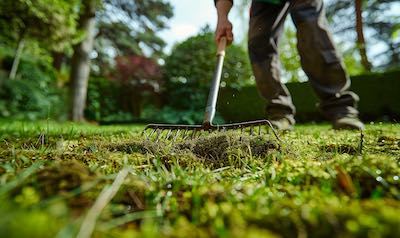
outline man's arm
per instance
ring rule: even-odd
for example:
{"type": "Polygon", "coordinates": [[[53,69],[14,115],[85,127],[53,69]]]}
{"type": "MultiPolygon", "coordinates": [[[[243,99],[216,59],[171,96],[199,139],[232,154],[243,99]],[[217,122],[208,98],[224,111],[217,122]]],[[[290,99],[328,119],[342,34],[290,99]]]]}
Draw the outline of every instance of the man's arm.
{"type": "Polygon", "coordinates": [[[228,15],[233,5],[233,1],[231,0],[215,0],[218,17],[218,21],[215,34],[215,39],[217,43],[220,41],[221,37],[225,36],[227,40],[228,44],[229,44],[233,41],[234,37],[232,31],[232,23],[228,20],[228,15]]]}

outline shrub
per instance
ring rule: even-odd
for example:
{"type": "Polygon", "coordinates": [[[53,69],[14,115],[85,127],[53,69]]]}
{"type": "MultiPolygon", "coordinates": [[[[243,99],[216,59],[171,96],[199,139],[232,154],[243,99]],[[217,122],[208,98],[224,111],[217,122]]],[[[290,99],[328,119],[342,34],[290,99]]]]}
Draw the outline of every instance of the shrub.
{"type": "MultiPolygon", "coordinates": [[[[179,110],[168,106],[162,107],[164,108],[158,109],[153,106],[147,106],[143,111],[142,115],[142,119],[147,122],[158,123],[184,124],[201,124],[203,119],[204,113],[202,110],[179,110]]],[[[218,124],[224,122],[221,116],[217,113],[216,118],[215,116],[214,122],[218,124]]]]}
{"type": "Polygon", "coordinates": [[[131,121],[133,118],[131,114],[123,110],[121,105],[119,101],[120,96],[121,86],[117,83],[103,77],[91,77],[89,81],[87,99],[87,104],[85,112],[86,119],[105,122],[112,121],[131,121]]]}
{"type": "MultiPolygon", "coordinates": [[[[64,104],[65,94],[63,90],[57,88],[57,81],[55,72],[51,66],[47,62],[39,60],[29,60],[24,58],[20,64],[17,77],[15,80],[10,80],[5,70],[0,72],[0,117],[9,117],[21,119],[27,119],[31,120],[44,119],[49,117],[59,119],[66,116],[66,108],[61,106],[64,104]]],[[[3,59],[5,65],[6,65],[13,59],[6,56],[3,59]]]]}
{"type": "MultiPolygon", "coordinates": [[[[215,56],[216,48],[213,37],[213,34],[207,26],[199,35],[192,37],[181,43],[175,46],[170,56],[166,58],[164,69],[167,80],[165,92],[169,106],[178,110],[197,111],[202,112],[205,106],[209,85],[214,73],[216,58],[215,56]]],[[[223,76],[221,82],[222,87],[239,88],[251,84],[251,70],[247,55],[243,49],[238,46],[233,45],[228,48],[223,72],[223,76]]]]}
{"type": "MultiPolygon", "coordinates": [[[[396,120],[400,119],[400,95],[398,91],[400,87],[400,70],[381,73],[376,73],[365,75],[353,76],[351,89],[360,96],[360,101],[358,107],[361,118],[367,121],[372,120],[396,120]]],[[[265,117],[264,108],[266,103],[259,95],[255,86],[248,86],[240,90],[224,89],[219,98],[218,109],[225,120],[230,121],[237,121],[257,119],[265,117]]],[[[308,82],[306,83],[288,83],[287,86],[292,95],[293,101],[296,107],[296,119],[300,122],[319,121],[323,119],[316,105],[319,100],[308,82]]]]}

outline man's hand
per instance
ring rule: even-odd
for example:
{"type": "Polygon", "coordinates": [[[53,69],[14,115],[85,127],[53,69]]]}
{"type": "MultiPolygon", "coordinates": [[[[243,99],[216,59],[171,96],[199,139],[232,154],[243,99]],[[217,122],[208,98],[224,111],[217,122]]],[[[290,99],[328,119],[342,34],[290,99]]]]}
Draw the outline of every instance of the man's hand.
{"type": "Polygon", "coordinates": [[[234,38],[232,30],[233,27],[231,22],[229,21],[228,16],[229,13],[232,7],[232,2],[228,0],[218,0],[216,5],[218,17],[218,21],[215,34],[215,40],[217,45],[222,37],[226,37],[228,45],[229,44],[231,44],[234,38]]]}
{"type": "Polygon", "coordinates": [[[232,43],[234,39],[234,38],[232,30],[232,26],[231,22],[227,19],[220,19],[222,20],[218,20],[218,21],[215,34],[215,39],[217,44],[218,44],[221,38],[225,36],[227,40],[228,45],[232,43]]]}

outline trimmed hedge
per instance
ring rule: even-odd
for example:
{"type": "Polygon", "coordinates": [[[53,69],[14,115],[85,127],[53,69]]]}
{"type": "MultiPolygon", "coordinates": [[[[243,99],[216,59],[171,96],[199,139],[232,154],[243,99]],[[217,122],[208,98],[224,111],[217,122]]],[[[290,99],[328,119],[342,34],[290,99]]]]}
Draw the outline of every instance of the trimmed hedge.
{"type": "MultiPolygon", "coordinates": [[[[364,120],[368,121],[373,120],[398,121],[400,118],[400,70],[389,72],[355,76],[351,77],[352,83],[351,89],[360,96],[361,99],[359,103],[360,117],[364,120]]],[[[260,119],[265,118],[264,110],[266,103],[260,96],[255,86],[250,86],[241,89],[240,91],[232,89],[225,89],[221,91],[219,98],[218,111],[227,122],[233,122],[260,119]]],[[[309,83],[288,83],[287,86],[292,95],[293,101],[297,109],[296,120],[300,122],[313,121],[319,121],[324,120],[317,107],[318,99],[311,87],[309,83]]]]}

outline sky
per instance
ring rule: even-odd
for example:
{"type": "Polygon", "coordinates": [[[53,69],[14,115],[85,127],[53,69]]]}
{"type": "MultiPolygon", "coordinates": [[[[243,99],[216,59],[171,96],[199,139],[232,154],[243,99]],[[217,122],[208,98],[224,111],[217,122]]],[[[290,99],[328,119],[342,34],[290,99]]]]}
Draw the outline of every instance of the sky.
{"type": "MultiPolygon", "coordinates": [[[[169,53],[172,47],[175,43],[180,42],[188,38],[188,37],[196,35],[202,27],[203,27],[208,23],[212,29],[214,29],[217,21],[217,16],[216,11],[213,0],[170,0],[171,5],[174,7],[174,16],[169,22],[170,28],[159,33],[159,35],[168,43],[166,50],[169,53]]],[[[230,19],[233,20],[233,24],[235,25],[234,13],[230,13],[230,19]]],[[[241,30],[234,27],[234,33],[239,34],[241,30]]]]}

